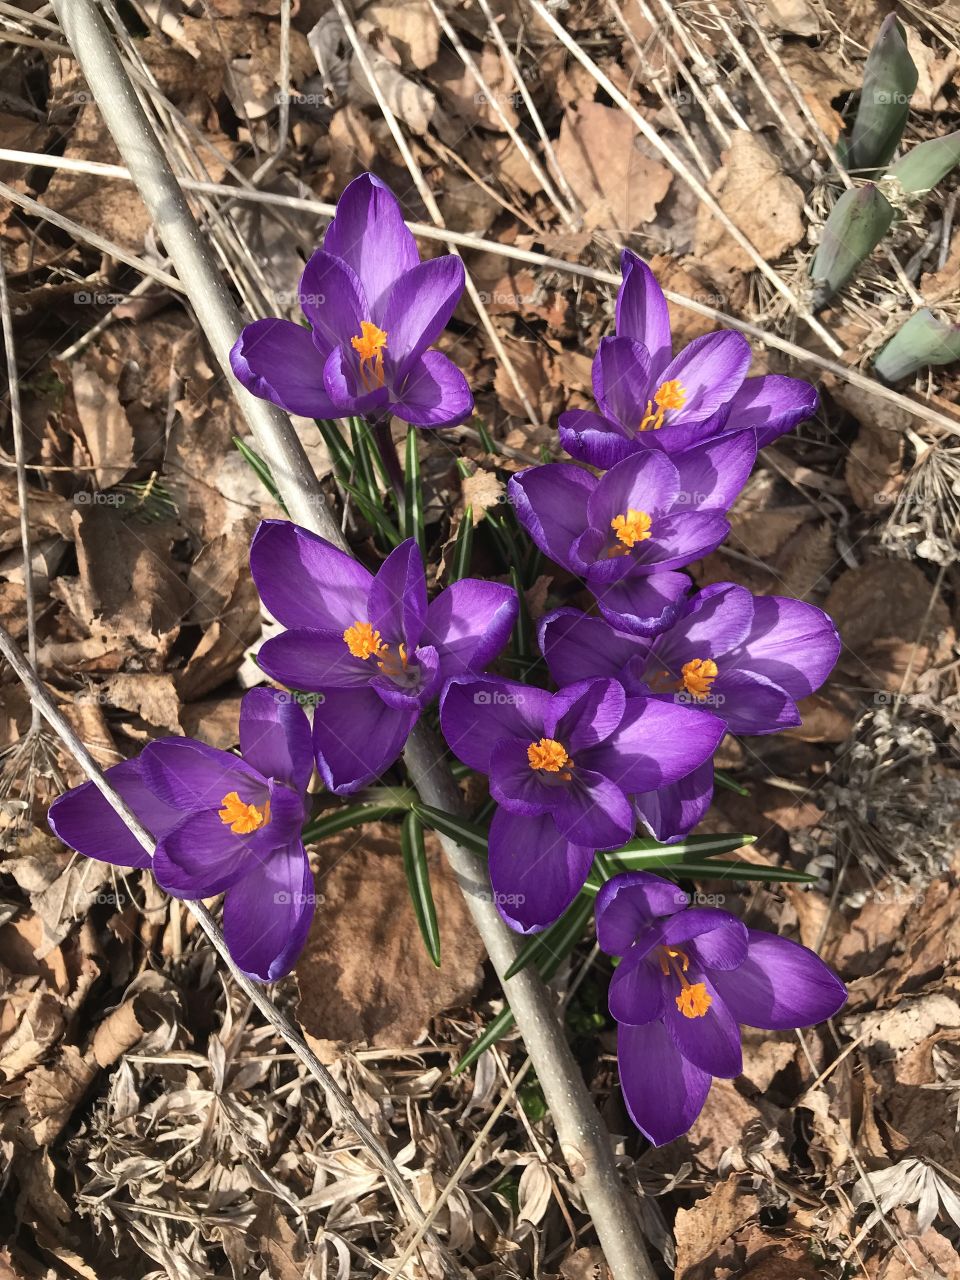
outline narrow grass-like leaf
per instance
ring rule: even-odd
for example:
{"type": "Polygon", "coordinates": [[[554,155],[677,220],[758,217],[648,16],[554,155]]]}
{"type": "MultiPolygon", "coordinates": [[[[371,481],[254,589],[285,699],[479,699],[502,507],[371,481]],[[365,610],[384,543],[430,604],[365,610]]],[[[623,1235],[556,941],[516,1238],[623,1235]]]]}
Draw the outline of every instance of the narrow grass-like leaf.
{"type": "Polygon", "coordinates": [[[468,505],[463,514],[457,533],[457,537],[452,556],[451,568],[449,574],[449,580],[453,582],[469,576],[473,545],[473,510],[472,505],[468,505]]]}
{"type": "Polygon", "coordinates": [[[510,565],[510,572],[511,583],[516,593],[518,601],[518,612],[513,634],[513,649],[515,656],[521,659],[527,659],[531,653],[531,631],[529,618],[521,575],[515,565],[510,565]]]}
{"type": "Polygon", "coordinates": [[[342,485],[344,489],[352,498],[368,523],[377,530],[390,547],[397,547],[404,540],[399,530],[386,514],[379,500],[371,502],[364,491],[354,484],[344,481],[342,485]]]}
{"type": "Polygon", "coordinates": [[[915,146],[888,169],[886,176],[896,178],[905,192],[915,195],[925,194],[938,184],[960,161],[960,129],[950,134],[935,138],[915,146]]]}
{"type": "Polygon", "coordinates": [[[286,508],[273,479],[271,471],[263,459],[237,436],[233,436],[232,440],[239,453],[255,473],[276,503],[286,512],[286,508]]]}
{"type": "Polygon", "coordinates": [[[650,837],[638,837],[618,849],[604,853],[605,860],[616,859],[623,861],[632,858],[638,859],[638,866],[644,857],[658,855],[679,856],[685,854],[698,857],[709,856],[730,852],[756,842],[757,836],[735,833],[691,835],[673,844],[662,844],[650,837]]]}
{"type": "Polygon", "coordinates": [[[409,805],[405,806],[397,803],[366,803],[340,806],[327,813],[322,814],[303,829],[302,836],[304,843],[315,842],[338,832],[367,823],[394,817],[401,813],[409,812],[409,805]]]}
{"type": "Polygon", "coordinates": [[[543,960],[549,956],[563,956],[569,954],[581,936],[586,922],[593,910],[593,899],[602,882],[601,877],[594,877],[592,893],[587,894],[581,893],[562,916],[545,930],[526,939],[513,963],[504,975],[505,980],[510,979],[530,964],[535,963],[539,969],[543,960]]]}
{"type": "Polygon", "coordinates": [[[357,418],[350,418],[350,430],[353,454],[355,462],[354,485],[364,496],[368,503],[380,504],[382,500],[376,477],[376,450],[371,447],[369,430],[366,423],[357,418]]]}
{"type": "Polygon", "coordinates": [[[923,308],[913,314],[881,350],[874,362],[874,371],[887,382],[895,382],[916,372],[923,367],[945,365],[960,359],[960,327],[939,319],[930,308],[923,308]]]}
{"type": "Polygon", "coordinates": [[[416,812],[410,811],[405,816],[401,830],[401,846],[404,869],[417,922],[427,951],[435,966],[439,968],[441,963],[439,927],[431,887],[423,834],[423,824],[416,812]]]}
{"type": "Polygon", "coordinates": [[[414,810],[426,824],[441,834],[445,835],[474,852],[485,856],[487,852],[487,831],[466,819],[445,812],[416,801],[413,806],[414,810]]]}
{"type": "Polygon", "coordinates": [[[716,785],[722,788],[733,792],[741,796],[746,797],[750,794],[749,789],[736,781],[736,780],[724,771],[720,770],[715,770],[714,779],[716,785]]]}
{"type": "Polygon", "coordinates": [[[494,455],[498,453],[495,443],[482,419],[478,417],[475,420],[476,429],[479,435],[483,449],[489,454],[494,455]]]}
{"type": "MultiPolygon", "coordinates": [[[[641,867],[633,864],[628,867],[616,866],[617,870],[655,869],[657,873],[692,879],[730,879],[740,881],[747,881],[803,883],[817,883],[818,876],[788,868],[738,861],[723,861],[713,862],[690,857],[677,860],[671,863],[662,862],[648,863],[641,867]]],[[[595,895],[598,891],[598,887],[588,880],[583,892],[595,895]]]]}
{"type": "Polygon", "coordinates": [[[895,15],[890,14],[884,20],[865,64],[863,84],[846,155],[847,167],[864,176],[887,165],[899,144],[910,111],[910,101],[918,82],[918,70],[909,53],[903,27],[895,15]]]}
{"type": "Polygon", "coordinates": [[[418,442],[418,432],[411,426],[408,431],[405,452],[403,530],[406,538],[414,538],[421,550],[425,552],[424,510],[418,442]]]}
{"type": "Polygon", "coordinates": [[[339,421],[314,419],[330,455],[337,478],[342,481],[349,481],[354,472],[355,464],[353,454],[345,442],[339,421]]]}
{"type": "Polygon", "coordinates": [[[821,238],[810,266],[810,277],[813,287],[813,306],[819,310],[842,288],[881,241],[893,222],[894,209],[875,184],[868,184],[860,188],[845,191],[836,202],[821,233],[821,238]]]}

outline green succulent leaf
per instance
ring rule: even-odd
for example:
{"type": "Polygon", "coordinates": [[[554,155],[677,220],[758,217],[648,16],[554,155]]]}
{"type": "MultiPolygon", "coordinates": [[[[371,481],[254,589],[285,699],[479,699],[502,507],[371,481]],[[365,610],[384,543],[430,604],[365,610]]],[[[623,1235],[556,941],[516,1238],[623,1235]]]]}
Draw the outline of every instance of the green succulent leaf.
{"type": "Polygon", "coordinates": [[[937,185],[960,161],[960,129],[950,134],[930,140],[914,147],[888,169],[886,176],[897,180],[906,193],[914,195],[923,195],[937,185]]]}
{"type": "Polygon", "coordinates": [[[904,29],[894,14],[884,20],[866,62],[860,97],[847,149],[846,162],[849,169],[866,177],[887,165],[892,158],[900,141],[910,109],[910,101],[918,83],[918,70],[909,53],[904,29]]]}
{"type": "Polygon", "coordinates": [[[881,350],[874,361],[874,371],[887,382],[895,382],[916,372],[923,367],[945,365],[960,360],[960,327],[941,320],[930,308],[923,308],[913,314],[881,350]]]}
{"type": "Polygon", "coordinates": [[[823,229],[820,241],[810,267],[810,276],[813,286],[813,306],[819,310],[843,287],[886,234],[894,218],[894,208],[874,183],[845,191],[835,204],[823,229]]]}

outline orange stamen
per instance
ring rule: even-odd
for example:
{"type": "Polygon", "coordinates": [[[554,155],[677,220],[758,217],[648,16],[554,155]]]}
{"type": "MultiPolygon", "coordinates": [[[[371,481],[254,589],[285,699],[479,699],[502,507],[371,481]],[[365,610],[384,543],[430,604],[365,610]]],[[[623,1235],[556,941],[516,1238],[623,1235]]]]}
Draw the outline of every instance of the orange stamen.
{"type": "Polygon", "coordinates": [[[692,1019],[705,1016],[713,1001],[703,982],[692,984],[686,979],[685,974],[689,966],[689,958],[683,949],[658,945],[656,952],[662,974],[669,977],[671,973],[680,981],[681,991],[675,998],[677,1009],[687,1018],[692,1019]]]}
{"type": "MultiPolygon", "coordinates": [[[[617,539],[628,550],[633,548],[636,543],[649,539],[651,535],[651,517],[645,512],[630,508],[626,514],[620,514],[611,519],[611,528],[615,530],[617,539]]],[[[625,554],[625,552],[614,547],[614,554],[625,554]]]]}
{"type": "Polygon", "coordinates": [[[224,825],[228,825],[235,834],[250,834],[268,823],[270,815],[270,803],[268,799],[262,807],[242,802],[236,790],[223,797],[218,815],[224,825]]]}
{"type": "Polygon", "coordinates": [[[383,351],[387,344],[387,333],[371,322],[364,320],[361,324],[361,334],[351,338],[351,345],[360,357],[360,376],[365,390],[372,391],[384,385],[383,351]]]}
{"type": "Polygon", "coordinates": [[[709,695],[712,683],[718,676],[718,667],[712,659],[694,659],[682,665],[681,678],[676,687],[685,691],[696,699],[702,699],[709,695]]]}
{"type": "Polygon", "coordinates": [[[684,387],[678,380],[668,380],[658,387],[652,402],[648,400],[645,414],[638,427],[638,431],[657,430],[663,426],[666,412],[683,408],[687,397],[684,387]],[[656,403],[657,409],[652,408],[656,403]]]}
{"type": "Polygon", "coordinates": [[[375,655],[379,655],[387,649],[381,638],[380,632],[374,629],[368,621],[356,620],[354,624],[343,632],[343,638],[352,656],[365,660],[375,655]]]}
{"type": "Polygon", "coordinates": [[[570,769],[573,765],[573,761],[561,743],[553,739],[541,738],[539,742],[531,743],[526,750],[530,769],[557,774],[565,781],[569,781],[571,777],[570,769]]]}

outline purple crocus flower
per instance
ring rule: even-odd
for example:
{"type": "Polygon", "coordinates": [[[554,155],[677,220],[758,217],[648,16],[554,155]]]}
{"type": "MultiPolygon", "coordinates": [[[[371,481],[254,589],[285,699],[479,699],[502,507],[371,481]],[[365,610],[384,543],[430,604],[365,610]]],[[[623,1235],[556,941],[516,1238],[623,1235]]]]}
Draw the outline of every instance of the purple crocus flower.
{"type": "Polygon", "coordinates": [[[549,464],[524,470],[509,481],[508,491],[519,519],[539,547],[554,560],[585,580],[606,619],[622,629],[640,635],[654,634],[676,618],[691,581],[675,570],[715,550],[730,530],[725,514],[746,482],[757,454],[748,432],[709,442],[673,457],[650,449],[623,460],[600,478],[569,462],[549,464]]]}
{"type": "Polygon", "coordinates": [[[609,986],[609,1008],[618,1025],[618,1058],[622,1091],[632,1120],[650,1141],[660,1147],[685,1133],[699,1115],[714,1077],[733,1078],[743,1070],[739,1024],[775,1031],[810,1026],[836,1014],[848,996],[842,982],[814,952],[788,939],[749,928],[727,911],[689,906],[689,897],[672,883],[650,873],[638,872],[619,875],[602,886],[595,905],[598,945],[608,954],[622,957],[609,986]]]}
{"type": "Polygon", "coordinates": [[[153,860],[143,849],[91,781],[56,799],[49,812],[50,827],[65,844],[92,858],[116,865],[143,868],[151,866],[161,887],[176,898],[201,899],[224,893],[223,933],[232,956],[244,973],[261,981],[274,981],[291,970],[306,939],[315,906],[310,866],[300,837],[304,816],[304,799],[313,765],[309,725],[302,709],[286,694],[260,687],[245,694],[240,711],[240,757],[188,738],[164,738],[150,743],[139,756],[107,769],[105,776],[158,842],[153,860]]]}
{"type": "Polygon", "coordinates": [[[813,414],[819,401],[815,389],[805,382],[779,375],[746,378],[751,356],[746,338],[734,331],[719,331],[697,338],[673,358],[667,301],[649,266],[626,249],[621,256],[623,279],[616,304],[616,336],[602,339],[593,364],[594,393],[599,412],[572,409],[559,416],[559,433],[563,446],[572,457],[605,470],[645,447],[674,452],[729,431],[749,430],[760,448],[813,414]]]}
{"type": "Polygon", "coordinates": [[[327,787],[340,794],[350,793],[378,776],[396,760],[421,712],[450,677],[480,671],[503,650],[517,617],[518,603],[514,589],[504,584],[463,578],[449,586],[428,603],[423,558],[414,540],[407,540],[392,552],[375,575],[325,540],[285,520],[262,521],[251,545],[251,572],[265,607],[287,630],[263,643],[258,655],[260,666],[280,684],[323,694],[314,714],[313,737],[317,767],[327,787]]]}
{"type": "Polygon", "coordinates": [[[614,679],[581,681],[555,694],[508,680],[484,677],[452,679],[441,697],[441,728],[452,751],[470,768],[488,775],[491,795],[498,805],[489,832],[489,872],[498,910],[510,926],[524,933],[540,931],[559,917],[583,888],[597,850],[617,848],[632,837],[636,823],[631,794],[650,791],[684,776],[711,756],[723,733],[722,721],[650,699],[629,697],[614,679]]]}
{"type": "MultiPolygon", "coordinates": [[[[840,653],[840,639],[830,618],[821,610],[802,601],[774,596],[758,597],[734,583],[718,583],[697,592],[682,615],[657,637],[641,638],[610,626],[605,620],[573,609],[559,609],[541,620],[538,639],[552,677],[560,685],[587,678],[617,678],[630,696],[647,696],[684,705],[723,718],[730,733],[767,735],[802,723],[796,701],[814,692],[826,680],[840,653]]],[[[639,818],[657,839],[668,843],[684,837],[704,817],[713,795],[713,769],[709,762],[687,776],[636,801],[639,818]]]]}
{"type": "Polygon", "coordinates": [[[321,248],[309,259],[299,285],[299,301],[310,328],[279,318],[260,319],[245,327],[231,353],[231,365],[238,380],[254,394],[298,415],[326,419],[354,415],[378,418],[390,413],[418,427],[442,427],[457,424],[472,414],[473,399],[462,372],[441,352],[429,350],[448,322],[465,284],[462,259],[448,254],[421,263],[415,241],[405,223],[397,200],[381,180],[365,173],[345,187],[321,248]]]}

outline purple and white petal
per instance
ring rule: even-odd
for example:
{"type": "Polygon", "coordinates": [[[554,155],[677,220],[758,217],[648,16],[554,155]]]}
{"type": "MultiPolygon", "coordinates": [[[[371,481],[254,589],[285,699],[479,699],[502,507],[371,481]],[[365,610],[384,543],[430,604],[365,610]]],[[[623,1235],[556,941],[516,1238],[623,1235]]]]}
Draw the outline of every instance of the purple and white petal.
{"type": "Polygon", "coordinates": [[[373,576],[353,558],[318,536],[286,520],[265,520],[260,523],[251,544],[250,560],[252,575],[262,601],[271,614],[285,627],[305,627],[341,633],[356,621],[368,621],[367,602],[373,576]]]}
{"type": "Polygon", "coordinates": [[[313,724],[313,739],[317,768],[326,786],[337,794],[347,794],[376,779],[396,761],[419,714],[417,709],[401,710],[388,706],[373,688],[363,689],[329,689],[324,691],[324,701],[315,708],[313,724]]]}
{"type": "Polygon", "coordinates": [[[712,974],[715,984],[733,1017],[742,1024],[770,1030],[781,1030],[809,1026],[835,1015],[847,1000],[846,987],[826,964],[811,950],[786,938],[751,929],[748,933],[748,954],[744,963],[732,971],[712,974]]]}
{"type": "Polygon", "coordinates": [[[498,807],[494,815],[489,832],[489,870],[495,904],[501,916],[514,929],[525,934],[541,931],[558,919],[577,896],[585,883],[593,862],[595,849],[576,845],[559,833],[550,815],[523,816],[498,807]]]}

